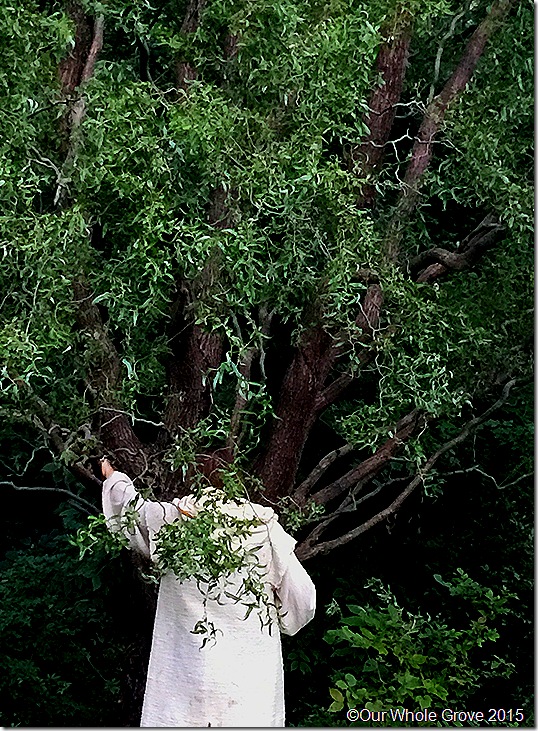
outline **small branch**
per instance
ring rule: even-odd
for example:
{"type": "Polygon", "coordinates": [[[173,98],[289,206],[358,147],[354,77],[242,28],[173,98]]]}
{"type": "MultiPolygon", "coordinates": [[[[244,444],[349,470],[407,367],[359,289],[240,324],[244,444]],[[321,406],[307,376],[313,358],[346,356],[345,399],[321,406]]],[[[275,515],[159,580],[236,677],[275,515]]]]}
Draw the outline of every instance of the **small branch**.
{"type": "Polygon", "coordinates": [[[430,104],[434,97],[435,90],[435,86],[439,77],[440,71],[440,65],[442,56],[447,39],[448,40],[454,35],[456,24],[468,11],[470,6],[470,0],[466,0],[464,9],[453,17],[448,31],[442,38],[439,45],[434,66],[434,77],[431,84],[427,103],[430,104]]]}
{"type": "Polygon", "coordinates": [[[513,486],[523,480],[533,476],[535,471],[524,474],[511,482],[504,484],[499,484],[494,477],[483,470],[477,465],[473,466],[465,469],[448,471],[448,472],[439,473],[441,477],[451,476],[461,474],[466,474],[472,472],[476,472],[492,481],[498,490],[502,490],[513,486]]]}
{"type": "Polygon", "coordinates": [[[332,451],[324,457],[299,486],[292,492],[292,499],[296,501],[299,505],[303,505],[306,497],[310,490],[319,480],[327,470],[334,462],[350,453],[354,448],[352,444],[347,444],[332,451]]]}
{"type": "Polygon", "coordinates": [[[39,486],[34,487],[24,486],[19,486],[10,481],[0,481],[0,485],[7,485],[18,491],[38,491],[59,493],[68,496],[68,497],[77,501],[86,506],[94,514],[99,514],[99,509],[88,501],[74,493],[62,488],[43,487],[39,486]]]}
{"type": "Polygon", "coordinates": [[[132,413],[115,408],[105,406],[101,406],[98,408],[102,411],[110,411],[115,413],[113,414],[119,414],[127,416],[133,423],[136,422],[148,424],[157,427],[163,427],[165,423],[161,422],[155,422],[151,420],[138,417],[134,416],[132,413]]]}
{"type": "MultiPolygon", "coordinates": [[[[447,442],[430,457],[401,494],[387,507],[360,525],[337,538],[321,543],[314,544],[310,534],[295,552],[302,561],[318,554],[325,554],[334,548],[344,545],[386,519],[397,512],[405,501],[419,485],[423,484],[425,476],[429,473],[440,457],[467,439],[483,423],[488,420],[492,413],[502,406],[508,398],[511,389],[517,380],[512,378],[504,387],[500,398],[480,416],[473,419],[466,424],[457,436],[447,442]]],[[[318,538],[321,531],[316,529],[314,540],[318,538]]]]}

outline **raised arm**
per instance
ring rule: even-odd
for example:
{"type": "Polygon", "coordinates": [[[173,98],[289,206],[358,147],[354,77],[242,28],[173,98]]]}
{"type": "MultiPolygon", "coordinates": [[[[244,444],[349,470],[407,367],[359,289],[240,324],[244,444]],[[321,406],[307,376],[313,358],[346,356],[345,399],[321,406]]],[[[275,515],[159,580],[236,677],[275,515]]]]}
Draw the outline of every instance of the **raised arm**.
{"type": "Polygon", "coordinates": [[[125,474],[111,468],[107,470],[106,465],[103,469],[103,474],[106,478],[103,483],[102,501],[104,514],[109,528],[112,532],[122,531],[129,540],[129,547],[141,553],[147,557],[151,557],[155,548],[155,536],[164,524],[184,519],[193,513],[188,498],[175,499],[171,502],[161,502],[146,500],[138,493],[129,477],[125,474]]]}

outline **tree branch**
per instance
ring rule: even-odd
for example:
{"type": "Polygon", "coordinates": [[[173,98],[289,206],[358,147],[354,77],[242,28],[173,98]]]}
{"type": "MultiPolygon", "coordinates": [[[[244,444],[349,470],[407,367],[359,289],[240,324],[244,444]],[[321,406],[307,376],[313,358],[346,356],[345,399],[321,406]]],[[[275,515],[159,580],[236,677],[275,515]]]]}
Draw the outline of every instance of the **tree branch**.
{"type": "MultiPolygon", "coordinates": [[[[187,6],[185,16],[181,28],[182,35],[187,36],[192,34],[198,29],[201,20],[201,16],[206,4],[206,0],[189,0],[187,6]]],[[[184,91],[188,90],[189,81],[196,80],[198,75],[196,70],[186,59],[182,58],[176,62],[176,87],[184,91]]]]}
{"type": "Polygon", "coordinates": [[[317,416],[316,402],[336,355],[333,338],[319,325],[307,331],[303,335],[284,378],[275,411],[276,417],[273,421],[271,431],[264,451],[254,466],[254,472],[262,481],[265,487],[264,496],[270,500],[275,500],[280,496],[289,493],[293,485],[306,440],[317,416]]]}
{"type": "Polygon", "coordinates": [[[94,505],[77,494],[65,489],[61,488],[34,486],[31,487],[27,486],[21,486],[17,485],[11,481],[0,481],[0,485],[5,485],[10,486],[14,489],[20,491],[38,491],[59,493],[67,496],[72,499],[77,501],[88,508],[92,514],[99,514],[100,510],[94,505]]]}
{"type": "MultiPolygon", "coordinates": [[[[362,334],[357,338],[357,342],[367,344],[371,342],[379,326],[380,315],[384,297],[383,292],[377,281],[369,285],[363,300],[360,304],[360,311],[355,320],[357,326],[362,330],[362,334]]],[[[326,408],[336,400],[354,380],[354,376],[344,373],[323,389],[316,399],[315,408],[318,413],[326,408]]],[[[373,348],[365,349],[359,355],[359,366],[362,367],[370,363],[375,357],[376,352],[373,348]]],[[[334,348],[334,359],[341,354],[341,348],[334,348]]],[[[369,282],[369,277],[374,276],[372,272],[368,272],[364,279],[369,282]]]]}
{"type": "Polygon", "coordinates": [[[510,391],[517,379],[511,379],[504,387],[500,398],[481,415],[469,421],[463,428],[458,435],[444,444],[430,457],[401,494],[387,507],[360,525],[337,538],[320,543],[314,543],[312,537],[313,533],[315,541],[322,532],[316,528],[301,544],[296,551],[299,558],[305,560],[319,554],[325,554],[339,546],[344,545],[386,519],[397,512],[405,501],[419,485],[424,484],[424,477],[429,473],[440,457],[464,441],[483,423],[488,420],[492,413],[502,406],[508,398],[510,391]]]}
{"type": "MultiPolygon", "coordinates": [[[[380,48],[376,62],[376,70],[382,81],[373,91],[369,100],[369,112],[365,120],[369,133],[361,145],[352,149],[350,162],[353,170],[358,177],[369,177],[380,165],[393,125],[397,105],[401,96],[406,72],[411,36],[411,16],[407,10],[399,7],[386,32],[388,36],[380,48]]],[[[360,207],[372,207],[375,196],[375,187],[370,183],[366,183],[357,202],[360,207]]]]}
{"type": "Polygon", "coordinates": [[[299,505],[304,505],[305,500],[312,487],[315,485],[327,470],[334,462],[350,453],[354,448],[352,444],[347,444],[332,451],[325,456],[298,487],[293,491],[291,498],[299,505]]]}
{"type": "Polygon", "coordinates": [[[418,410],[414,410],[399,421],[395,428],[394,436],[390,437],[374,454],[350,470],[340,478],[312,495],[311,499],[319,504],[324,505],[336,498],[349,489],[353,487],[356,491],[359,485],[363,486],[369,481],[399,452],[405,442],[421,428],[425,425],[425,417],[418,410]]]}
{"type": "Polygon", "coordinates": [[[486,44],[499,22],[508,11],[514,0],[496,0],[488,14],[476,29],[467,44],[459,63],[442,90],[427,107],[415,141],[404,178],[403,185],[386,238],[386,248],[388,260],[395,262],[399,254],[399,246],[405,227],[418,200],[419,192],[424,176],[433,156],[433,144],[443,124],[448,108],[459,96],[468,84],[485,48],[486,44]]]}
{"type": "Polygon", "coordinates": [[[436,247],[420,254],[412,260],[409,265],[412,278],[418,282],[430,282],[451,271],[460,271],[473,265],[486,251],[494,246],[503,235],[505,230],[499,219],[493,214],[488,214],[475,230],[461,242],[456,252],[452,252],[436,247]]]}

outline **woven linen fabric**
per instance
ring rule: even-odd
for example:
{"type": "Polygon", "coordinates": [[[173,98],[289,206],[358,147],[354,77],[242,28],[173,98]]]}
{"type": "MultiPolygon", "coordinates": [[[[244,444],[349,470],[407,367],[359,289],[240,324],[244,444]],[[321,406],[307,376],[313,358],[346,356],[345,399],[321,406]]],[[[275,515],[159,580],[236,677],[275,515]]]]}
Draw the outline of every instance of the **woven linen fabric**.
{"type": "MultiPolygon", "coordinates": [[[[315,588],[310,578],[294,554],[295,540],[283,530],[273,509],[244,501],[221,504],[221,511],[242,518],[258,518],[259,523],[244,540],[248,548],[255,548],[263,574],[266,596],[271,607],[269,624],[263,622],[257,609],[248,615],[244,604],[222,594],[218,601],[210,597],[204,602],[204,589],[194,580],[179,581],[171,572],[161,578],[141,721],[141,727],[281,727],[285,726],[283,669],[280,632],[293,635],[313,618],[315,610],[315,588]],[[216,627],[216,638],[202,646],[202,636],[191,631],[204,616],[216,627]]],[[[156,536],[162,525],[178,520],[191,520],[184,513],[194,514],[203,508],[203,499],[196,503],[191,496],[166,502],[143,500],[126,474],[116,471],[103,484],[103,510],[110,530],[123,530],[129,539],[130,547],[149,557],[154,558],[156,536]],[[132,515],[126,528],[121,523],[130,510],[132,515]]],[[[233,595],[242,584],[242,573],[238,572],[226,580],[226,590],[233,595]]]]}

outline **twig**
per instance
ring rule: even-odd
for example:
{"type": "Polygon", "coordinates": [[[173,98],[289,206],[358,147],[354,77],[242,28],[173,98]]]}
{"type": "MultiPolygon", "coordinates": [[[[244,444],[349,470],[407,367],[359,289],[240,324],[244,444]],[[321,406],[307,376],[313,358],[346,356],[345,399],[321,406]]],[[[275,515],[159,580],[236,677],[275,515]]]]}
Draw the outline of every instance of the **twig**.
{"type": "Polygon", "coordinates": [[[29,486],[21,486],[17,485],[11,481],[0,481],[0,485],[6,485],[11,487],[16,490],[23,491],[39,491],[60,493],[66,495],[70,498],[78,501],[88,507],[93,514],[98,514],[99,510],[92,504],[88,501],[74,493],[62,488],[58,488],[38,486],[31,487],[29,486]]]}

